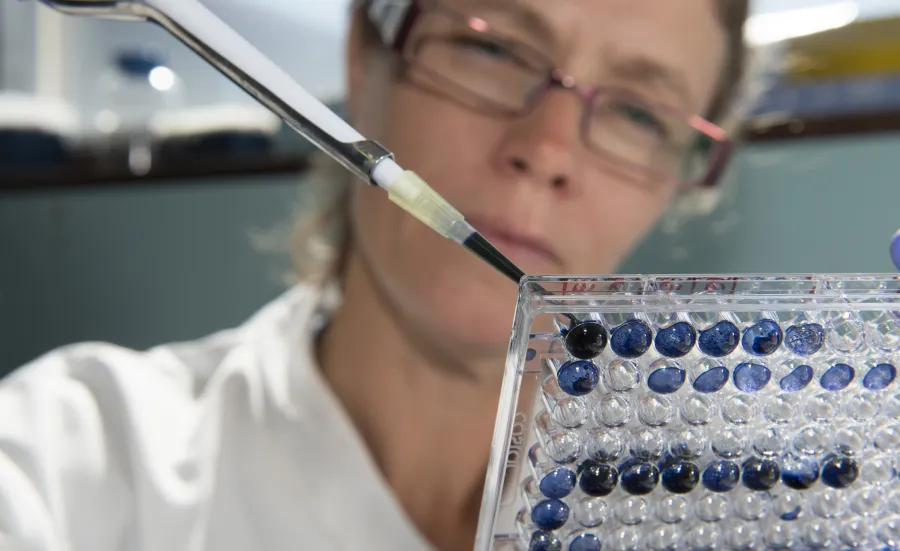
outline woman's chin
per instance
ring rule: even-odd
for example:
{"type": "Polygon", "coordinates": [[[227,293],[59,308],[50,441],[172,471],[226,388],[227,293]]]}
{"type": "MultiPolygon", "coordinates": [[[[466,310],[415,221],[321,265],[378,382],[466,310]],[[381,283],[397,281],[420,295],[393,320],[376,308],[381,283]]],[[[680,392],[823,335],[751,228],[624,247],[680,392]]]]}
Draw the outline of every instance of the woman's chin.
{"type": "Polygon", "coordinates": [[[479,291],[477,284],[466,293],[455,296],[434,297],[435,309],[444,313],[439,323],[447,339],[455,341],[462,345],[468,345],[487,350],[505,351],[509,344],[509,340],[516,303],[516,287],[511,282],[507,285],[512,289],[504,289],[499,294],[483,288],[479,291]]]}

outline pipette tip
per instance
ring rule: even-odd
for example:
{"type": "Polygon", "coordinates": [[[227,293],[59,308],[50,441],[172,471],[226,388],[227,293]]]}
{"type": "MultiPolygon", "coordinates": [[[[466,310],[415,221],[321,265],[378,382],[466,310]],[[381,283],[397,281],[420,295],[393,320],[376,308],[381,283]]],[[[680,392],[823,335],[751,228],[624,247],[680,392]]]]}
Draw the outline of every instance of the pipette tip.
{"type": "Polygon", "coordinates": [[[497,249],[485,238],[480,233],[476,232],[470,235],[463,243],[465,247],[477,255],[503,274],[518,284],[526,274],[497,249]]]}

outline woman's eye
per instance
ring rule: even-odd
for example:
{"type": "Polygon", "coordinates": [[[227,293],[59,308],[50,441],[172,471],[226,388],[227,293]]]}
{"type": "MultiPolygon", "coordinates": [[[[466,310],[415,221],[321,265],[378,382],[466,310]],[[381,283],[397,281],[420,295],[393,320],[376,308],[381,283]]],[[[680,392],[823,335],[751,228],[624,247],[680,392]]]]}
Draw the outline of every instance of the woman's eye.
{"type": "Polygon", "coordinates": [[[629,122],[644,129],[649,130],[665,138],[668,133],[667,129],[658,116],[648,109],[635,104],[619,104],[613,108],[617,113],[629,122]]]}
{"type": "Polygon", "coordinates": [[[515,59],[510,49],[494,41],[486,40],[481,38],[468,36],[461,36],[454,39],[454,43],[460,47],[474,50],[482,54],[499,59],[515,59]]]}

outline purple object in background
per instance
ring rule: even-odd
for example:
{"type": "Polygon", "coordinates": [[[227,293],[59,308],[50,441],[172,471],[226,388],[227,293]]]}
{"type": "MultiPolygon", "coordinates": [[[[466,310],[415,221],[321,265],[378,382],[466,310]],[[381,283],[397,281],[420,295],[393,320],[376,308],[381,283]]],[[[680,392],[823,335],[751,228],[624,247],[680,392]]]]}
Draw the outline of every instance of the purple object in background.
{"type": "Polygon", "coordinates": [[[890,249],[891,253],[891,257],[896,267],[900,270],[900,230],[893,237],[890,249]]]}

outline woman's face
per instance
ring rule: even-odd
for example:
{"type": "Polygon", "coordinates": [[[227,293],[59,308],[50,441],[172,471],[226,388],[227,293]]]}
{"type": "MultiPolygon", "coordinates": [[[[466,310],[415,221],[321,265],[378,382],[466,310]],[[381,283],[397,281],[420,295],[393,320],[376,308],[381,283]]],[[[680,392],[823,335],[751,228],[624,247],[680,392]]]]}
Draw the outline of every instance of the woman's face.
{"type": "MultiPolygon", "coordinates": [[[[577,94],[558,88],[548,94],[528,114],[512,117],[472,109],[418,84],[415,78],[396,78],[390,62],[381,57],[362,54],[360,40],[350,40],[350,113],[362,133],[387,145],[402,166],[417,173],[464,214],[467,220],[528,274],[595,274],[612,272],[665,209],[676,188],[670,184],[643,185],[587,147],[581,137],[582,103],[577,94]]],[[[631,0],[444,0],[445,5],[463,13],[480,17],[505,34],[542,52],[563,72],[584,85],[617,87],[691,113],[704,113],[713,96],[725,61],[725,40],[713,0],[692,0],[685,2],[635,2],[631,0]]],[[[355,248],[380,292],[385,293],[392,309],[421,334],[455,352],[477,349],[506,352],[518,287],[464,249],[430,230],[389,201],[381,190],[358,185],[353,207],[355,248]]],[[[457,66],[456,70],[479,69],[471,63],[457,66]]]]}

